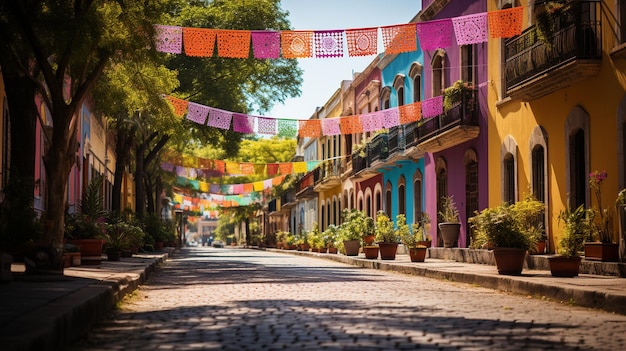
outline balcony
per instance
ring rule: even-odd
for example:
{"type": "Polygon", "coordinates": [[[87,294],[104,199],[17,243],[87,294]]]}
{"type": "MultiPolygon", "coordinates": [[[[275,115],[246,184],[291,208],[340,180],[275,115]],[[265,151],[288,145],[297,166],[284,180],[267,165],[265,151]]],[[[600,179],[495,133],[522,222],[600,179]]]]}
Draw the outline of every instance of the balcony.
{"type": "Polygon", "coordinates": [[[417,129],[417,148],[422,152],[438,152],[452,147],[473,139],[478,136],[480,129],[478,125],[478,115],[477,92],[475,89],[463,90],[460,101],[454,105],[447,111],[440,115],[422,120],[417,129]]]}
{"type": "Polygon", "coordinates": [[[596,76],[600,70],[602,54],[602,5],[600,0],[583,0],[570,2],[561,9],[562,13],[555,19],[554,32],[545,42],[539,39],[537,25],[530,26],[519,36],[505,42],[505,68],[507,93],[511,98],[526,101],[530,101],[596,76]]]}
{"type": "Polygon", "coordinates": [[[418,139],[417,128],[418,124],[416,123],[412,123],[391,128],[388,134],[388,145],[389,149],[388,156],[385,163],[387,165],[393,165],[400,160],[412,159],[416,160],[424,156],[424,152],[419,151],[416,147],[418,139]]]}
{"type": "Polygon", "coordinates": [[[341,176],[342,172],[341,161],[342,160],[337,159],[328,161],[320,165],[317,169],[319,169],[319,178],[315,181],[314,190],[317,192],[325,191],[340,185],[341,183],[341,176]]]}
{"type": "Polygon", "coordinates": [[[294,190],[291,190],[286,192],[281,195],[281,210],[289,210],[295,206],[297,204],[294,190]]]}
{"type": "Polygon", "coordinates": [[[296,184],[296,199],[309,199],[318,196],[314,189],[315,182],[319,177],[319,168],[315,168],[314,170],[304,175],[296,184]]]}

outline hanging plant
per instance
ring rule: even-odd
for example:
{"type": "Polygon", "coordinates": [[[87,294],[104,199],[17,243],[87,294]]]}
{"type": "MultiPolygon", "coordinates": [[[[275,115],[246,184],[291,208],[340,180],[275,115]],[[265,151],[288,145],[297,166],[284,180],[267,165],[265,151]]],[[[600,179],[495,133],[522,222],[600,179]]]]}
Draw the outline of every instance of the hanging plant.
{"type": "Polygon", "coordinates": [[[461,80],[457,80],[452,86],[448,87],[443,90],[443,106],[444,112],[450,110],[454,106],[462,101],[463,92],[471,89],[471,85],[461,80]]]}
{"type": "Polygon", "coordinates": [[[537,22],[536,28],[537,38],[550,47],[552,46],[552,40],[554,35],[557,30],[558,22],[558,18],[562,15],[564,4],[557,1],[551,1],[544,4],[543,10],[538,13],[536,18],[537,22]]]}

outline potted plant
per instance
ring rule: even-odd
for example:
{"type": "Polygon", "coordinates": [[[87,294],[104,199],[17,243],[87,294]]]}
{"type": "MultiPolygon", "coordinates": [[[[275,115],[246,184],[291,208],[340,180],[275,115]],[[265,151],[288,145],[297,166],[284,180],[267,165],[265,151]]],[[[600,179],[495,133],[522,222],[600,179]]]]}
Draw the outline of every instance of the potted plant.
{"type": "Polygon", "coordinates": [[[472,84],[459,80],[443,90],[443,107],[444,111],[448,111],[453,107],[461,102],[462,102],[464,92],[473,89],[472,84]]]}
{"type": "Polygon", "coordinates": [[[504,204],[494,208],[486,208],[470,219],[470,223],[475,232],[476,245],[479,247],[484,246],[492,246],[494,257],[499,274],[508,275],[520,275],[525,261],[527,250],[534,246],[537,238],[533,231],[523,227],[520,220],[523,216],[517,213],[521,209],[517,209],[512,205],[504,204]]]}
{"type": "Polygon", "coordinates": [[[423,245],[423,230],[422,223],[414,223],[410,231],[405,219],[403,215],[398,215],[397,218],[398,225],[397,233],[401,241],[408,249],[409,255],[411,262],[423,262],[425,259],[427,251],[427,246],[423,245]]]}
{"type": "Polygon", "coordinates": [[[616,208],[618,216],[618,230],[620,242],[621,243],[619,251],[619,256],[622,263],[626,258],[626,246],[623,244],[626,240],[626,188],[621,190],[618,194],[616,201],[616,208]]]}
{"type": "Polygon", "coordinates": [[[104,242],[103,237],[105,226],[105,220],[106,212],[104,209],[104,203],[101,194],[102,176],[95,176],[89,183],[78,207],[78,213],[73,215],[67,215],[66,234],[73,244],[79,247],[81,254],[81,263],[87,265],[97,265],[101,263],[104,242]]]}
{"type": "Polygon", "coordinates": [[[144,233],[141,228],[125,221],[120,219],[113,219],[112,222],[107,224],[104,238],[108,259],[111,261],[119,261],[122,251],[126,250],[130,251],[130,247],[143,242],[144,233]]]}
{"type": "Polygon", "coordinates": [[[339,228],[339,232],[342,242],[345,254],[348,256],[357,256],[359,253],[360,245],[360,241],[363,235],[371,230],[366,219],[367,217],[364,212],[354,209],[344,209],[342,213],[343,221],[339,228]]]}
{"type": "Polygon", "coordinates": [[[453,196],[442,197],[442,208],[439,214],[441,221],[438,225],[443,239],[444,247],[449,248],[456,247],[458,242],[460,230],[459,216],[459,212],[453,199],[453,196]]]}
{"type": "Polygon", "coordinates": [[[339,239],[339,227],[333,224],[329,224],[327,228],[322,234],[323,239],[326,244],[327,249],[328,253],[335,254],[337,253],[337,243],[339,239]]]}
{"type": "Polygon", "coordinates": [[[585,260],[614,261],[619,261],[619,245],[613,242],[613,208],[603,208],[602,203],[602,195],[601,188],[604,181],[608,176],[606,171],[595,171],[589,174],[589,185],[595,197],[597,203],[597,207],[592,207],[591,227],[590,232],[591,240],[584,243],[585,253],[585,260]]]}
{"type": "Polygon", "coordinates": [[[562,221],[564,226],[562,235],[558,243],[557,255],[549,257],[549,262],[551,274],[558,277],[571,277],[578,276],[581,259],[579,255],[579,251],[583,250],[583,243],[589,229],[589,210],[584,209],[584,205],[581,205],[573,211],[569,206],[559,213],[558,219],[559,225],[562,221]]]}
{"type": "Polygon", "coordinates": [[[551,48],[554,34],[557,31],[559,18],[563,16],[563,10],[564,4],[559,1],[547,1],[542,9],[538,12],[536,18],[537,23],[536,27],[536,31],[538,39],[546,44],[547,48],[551,48]]]}
{"type": "Polygon", "coordinates": [[[375,231],[376,235],[376,240],[380,249],[380,255],[382,260],[394,260],[396,255],[398,244],[398,235],[394,229],[394,225],[390,218],[386,215],[384,211],[378,211],[376,218],[376,227],[375,231]]]}

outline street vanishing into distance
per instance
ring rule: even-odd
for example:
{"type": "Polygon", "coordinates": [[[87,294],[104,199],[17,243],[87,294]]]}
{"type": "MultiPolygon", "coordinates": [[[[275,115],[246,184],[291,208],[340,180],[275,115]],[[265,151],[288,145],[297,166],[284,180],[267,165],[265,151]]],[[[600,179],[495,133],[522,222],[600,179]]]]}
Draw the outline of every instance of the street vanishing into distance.
{"type": "Polygon", "coordinates": [[[549,301],[537,297],[514,295],[469,285],[358,267],[327,260],[278,252],[236,248],[195,247],[183,249],[153,273],[147,283],[123,301],[109,319],[98,324],[88,336],[74,345],[71,350],[404,350],[417,349],[440,350],[622,350],[626,347],[623,331],[626,316],[549,301]]]}

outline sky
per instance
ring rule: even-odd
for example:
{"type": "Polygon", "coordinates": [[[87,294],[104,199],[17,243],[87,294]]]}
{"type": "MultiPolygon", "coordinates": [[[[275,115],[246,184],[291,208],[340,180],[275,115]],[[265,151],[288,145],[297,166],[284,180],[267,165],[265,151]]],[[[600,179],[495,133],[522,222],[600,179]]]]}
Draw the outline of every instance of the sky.
{"type": "MultiPolygon", "coordinates": [[[[289,12],[289,19],[294,30],[325,30],[359,28],[376,27],[407,23],[421,10],[421,0],[313,0],[281,0],[282,8],[289,12]]],[[[324,105],[340,85],[341,80],[351,80],[354,72],[361,72],[377,56],[367,56],[358,58],[332,58],[318,59],[314,58],[298,59],[300,68],[304,71],[300,97],[287,99],[284,104],[277,104],[265,115],[276,118],[309,119],[315,111],[316,107],[324,105]]],[[[379,52],[382,52],[381,40],[379,36],[379,52]]]]}

